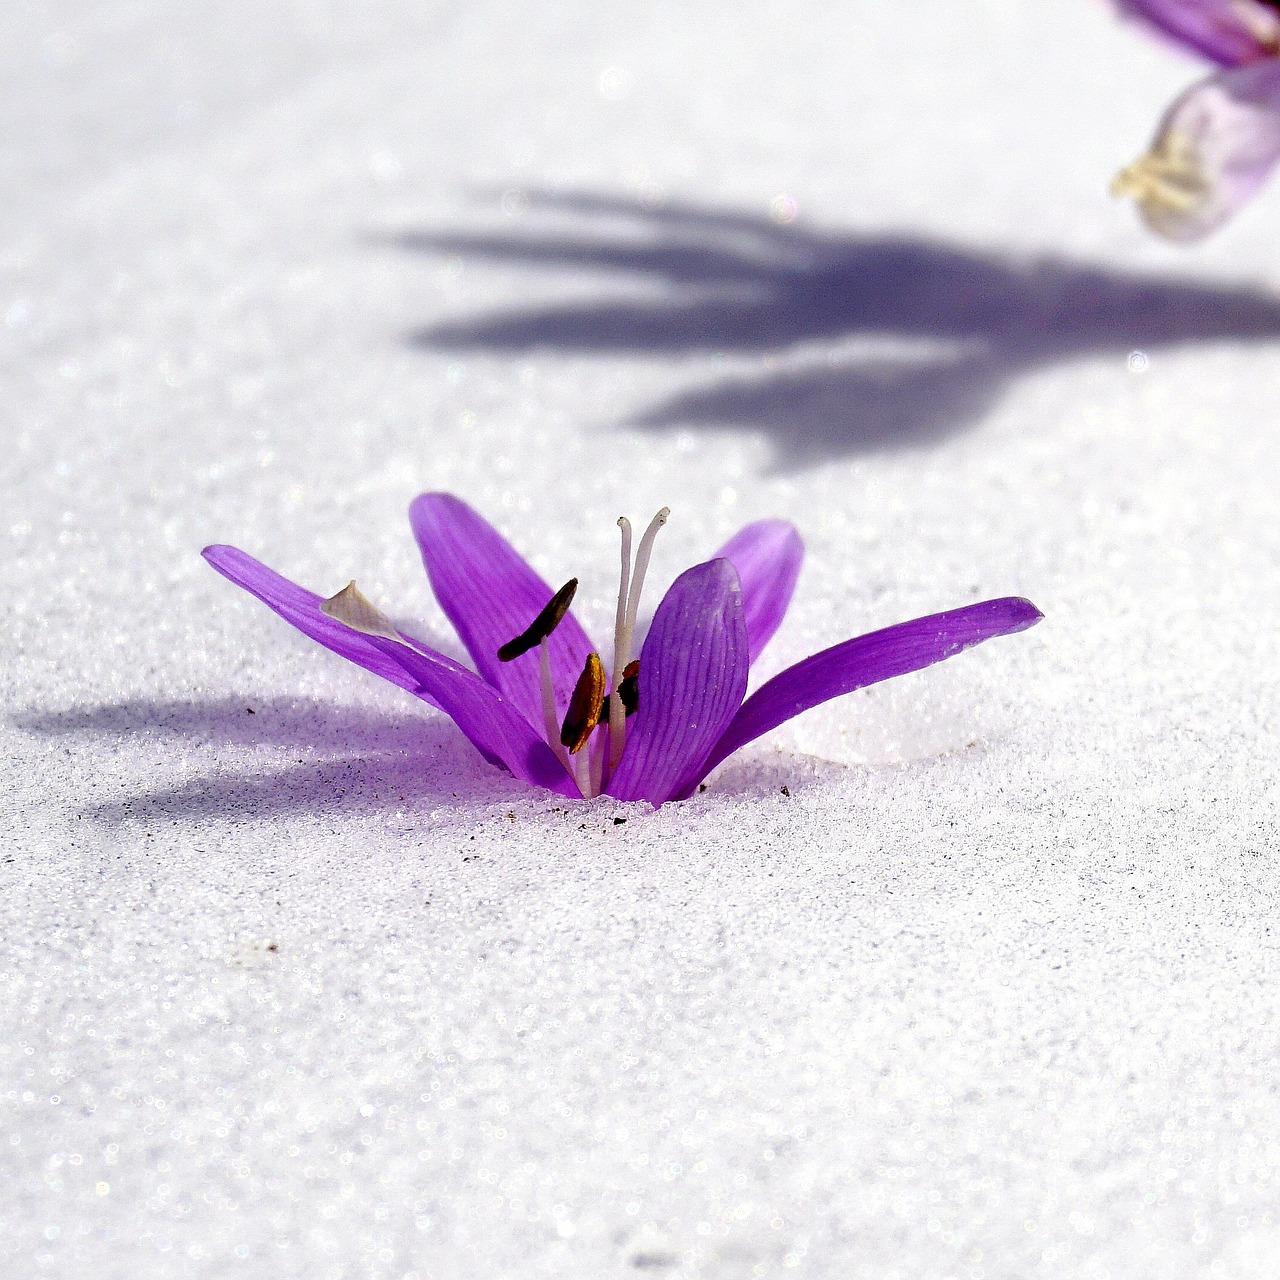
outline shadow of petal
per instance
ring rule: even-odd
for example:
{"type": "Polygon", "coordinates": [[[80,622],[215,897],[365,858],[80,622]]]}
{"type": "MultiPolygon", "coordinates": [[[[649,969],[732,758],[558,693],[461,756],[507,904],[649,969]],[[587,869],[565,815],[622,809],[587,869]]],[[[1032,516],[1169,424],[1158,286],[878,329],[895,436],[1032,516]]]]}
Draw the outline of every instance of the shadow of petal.
{"type": "Polygon", "coordinates": [[[498,803],[530,792],[504,772],[486,764],[447,717],[424,710],[420,715],[395,716],[369,709],[293,699],[223,698],[209,701],[144,699],[27,713],[14,719],[18,728],[35,735],[79,742],[87,754],[127,743],[135,755],[151,743],[158,754],[180,740],[186,750],[202,746],[241,751],[254,748],[261,764],[231,770],[221,763],[208,772],[167,786],[146,785],[126,797],[88,807],[85,815],[106,824],[207,819],[262,819],[300,813],[392,812],[416,807],[498,803]],[[280,768],[282,751],[306,751],[309,757],[280,768]]]}
{"type": "Polygon", "coordinates": [[[297,747],[338,752],[389,752],[418,750],[431,739],[440,719],[427,712],[398,716],[373,710],[293,698],[262,699],[246,696],[203,700],[137,698],[123,702],[72,707],[53,711],[32,711],[14,718],[15,726],[36,735],[106,741],[173,738],[196,742],[262,746],[297,747]]]}
{"type": "Polygon", "coordinates": [[[527,794],[512,778],[484,764],[460,739],[434,755],[375,754],[293,765],[287,768],[238,772],[216,771],[168,787],[146,790],[120,800],[95,805],[85,811],[86,816],[110,826],[174,821],[236,821],[275,819],[298,814],[321,814],[336,821],[347,815],[409,811],[429,805],[432,810],[503,802],[518,791],[527,794]]]}
{"type": "Polygon", "coordinates": [[[800,364],[690,391],[640,415],[642,426],[748,427],[772,436],[778,456],[797,466],[858,452],[924,446],[978,422],[1010,381],[1058,363],[1100,356],[1120,361],[1128,352],[1202,343],[1280,341],[1280,297],[1267,289],[1146,275],[1058,257],[1010,255],[907,235],[860,235],[676,203],[657,209],[604,195],[531,193],[527,220],[517,232],[409,231],[391,239],[398,248],[417,253],[441,253],[620,281],[612,297],[594,282],[589,298],[436,322],[406,336],[411,345],[424,349],[677,357],[707,353],[783,356],[800,364]],[[850,357],[849,341],[871,338],[956,346],[979,355],[913,371],[850,357]],[[833,344],[828,367],[820,372],[805,367],[816,344],[833,344]]]}
{"type": "Polygon", "coordinates": [[[1007,386],[1002,371],[984,356],[932,362],[870,361],[847,368],[827,366],[727,380],[680,395],[648,412],[636,425],[654,429],[748,425],[787,443],[775,453],[778,471],[802,469],[844,449],[867,454],[919,447],[945,439],[985,413],[1007,386]]]}

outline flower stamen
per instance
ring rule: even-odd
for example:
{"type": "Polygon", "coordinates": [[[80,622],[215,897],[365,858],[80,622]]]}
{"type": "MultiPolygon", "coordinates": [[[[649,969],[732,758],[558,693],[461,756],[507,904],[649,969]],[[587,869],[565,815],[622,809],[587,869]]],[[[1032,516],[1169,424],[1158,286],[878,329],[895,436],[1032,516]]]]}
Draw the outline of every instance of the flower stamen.
{"type": "Polygon", "coordinates": [[[560,743],[572,755],[576,755],[589,741],[592,733],[599,722],[604,701],[605,672],[600,657],[593,651],[588,655],[582,672],[575,686],[559,736],[560,743]]]}
{"type": "Polygon", "coordinates": [[[560,588],[524,632],[498,649],[497,654],[500,661],[509,662],[537,646],[552,634],[567,612],[573,600],[579,581],[574,577],[560,588]]]}
{"type": "Polygon", "coordinates": [[[500,661],[509,662],[537,647],[539,651],[539,686],[545,738],[549,746],[563,765],[573,774],[572,763],[561,745],[559,721],[552,678],[548,640],[568,612],[576,592],[579,580],[572,578],[559,588],[522,634],[498,648],[497,655],[500,661]]]}
{"type": "Polygon", "coordinates": [[[550,654],[548,641],[544,638],[539,644],[539,680],[544,733],[547,742],[562,764],[572,772],[569,759],[559,741],[559,728],[550,663],[550,654]]]}
{"type": "MultiPolygon", "coordinates": [[[[615,621],[614,648],[614,660],[611,682],[613,688],[617,688],[620,680],[622,667],[625,663],[622,657],[623,651],[627,604],[630,584],[632,533],[630,522],[625,516],[619,516],[617,523],[621,531],[621,575],[615,621]]],[[[620,759],[625,740],[625,717],[615,700],[611,698],[608,712],[609,734],[609,755],[611,767],[620,759]]]]}
{"type": "Polygon", "coordinates": [[[609,749],[608,723],[604,721],[596,726],[604,731],[595,735],[596,740],[590,744],[587,752],[590,793],[593,797],[602,793],[605,780],[604,768],[609,749]]]}
{"type": "Polygon", "coordinates": [[[615,691],[605,698],[606,708],[602,715],[602,720],[608,722],[612,713],[612,701],[615,697],[619,699],[624,709],[625,716],[629,717],[636,712],[638,705],[638,684],[639,660],[633,660],[627,665],[622,674],[622,678],[615,691]]]}

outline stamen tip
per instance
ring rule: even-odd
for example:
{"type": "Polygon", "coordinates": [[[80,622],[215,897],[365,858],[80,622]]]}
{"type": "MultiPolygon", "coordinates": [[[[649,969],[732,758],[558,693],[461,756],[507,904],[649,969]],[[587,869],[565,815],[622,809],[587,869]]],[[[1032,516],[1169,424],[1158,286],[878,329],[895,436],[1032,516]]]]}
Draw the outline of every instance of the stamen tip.
{"type": "Polygon", "coordinates": [[[579,580],[575,577],[566,582],[552,597],[548,603],[524,632],[499,648],[496,654],[501,662],[509,662],[536,647],[553,633],[567,612],[574,598],[579,580]]]}

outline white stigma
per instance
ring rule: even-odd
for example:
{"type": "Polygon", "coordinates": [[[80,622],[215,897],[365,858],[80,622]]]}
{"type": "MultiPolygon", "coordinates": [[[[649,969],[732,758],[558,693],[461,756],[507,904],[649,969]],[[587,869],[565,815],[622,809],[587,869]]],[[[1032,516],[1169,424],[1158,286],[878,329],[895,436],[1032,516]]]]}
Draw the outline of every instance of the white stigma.
{"type": "Polygon", "coordinates": [[[636,553],[633,567],[631,556],[631,523],[623,516],[617,521],[622,533],[621,575],[615,627],[614,657],[609,705],[610,768],[615,768],[621,759],[626,737],[626,714],[619,691],[625,669],[632,659],[635,629],[644,581],[657,533],[669,517],[670,509],[664,506],[653,518],[642,537],[636,553]]]}

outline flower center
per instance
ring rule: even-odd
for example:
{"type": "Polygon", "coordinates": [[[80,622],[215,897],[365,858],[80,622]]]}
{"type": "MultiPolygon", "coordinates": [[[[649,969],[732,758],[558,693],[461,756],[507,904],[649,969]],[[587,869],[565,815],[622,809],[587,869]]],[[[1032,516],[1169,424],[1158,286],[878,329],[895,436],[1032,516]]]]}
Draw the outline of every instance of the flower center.
{"type": "Polygon", "coordinates": [[[621,532],[621,575],[615,618],[613,665],[609,684],[611,692],[606,695],[604,666],[597,652],[590,653],[574,689],[563,722],[558,717],[551,673],[548,639],[569,609],[577,587],[577,579],[571,579],[553,597],[523,633],[497,650],[500,661],[510,661],[538,647],[542,708],[547,742],[575,779],[584,798],[598,796],[621,759],[626,743],[626,718],[637,709],[639,663],[632,658],[641,595],[656,535],[670,515],[669,508],[663,507],[649,523],[632,557],[632,526],[624,516],[617,521],[621,532]],[[595,735],[596,728],[607,725],[607,735],[595,735]]]}
{"type": "Polygon", "coordinates": [[[1158,220],[1167,215],[1183,215],[1206,203],[1212,196],[1212,179],[1201,163],[1194,141],[1183,131],[1171,128],[1160,135],[1146,154],[1118,174],[1112,184],[1112,194],[1133,197],[1149,217],[1158,220]]]}

